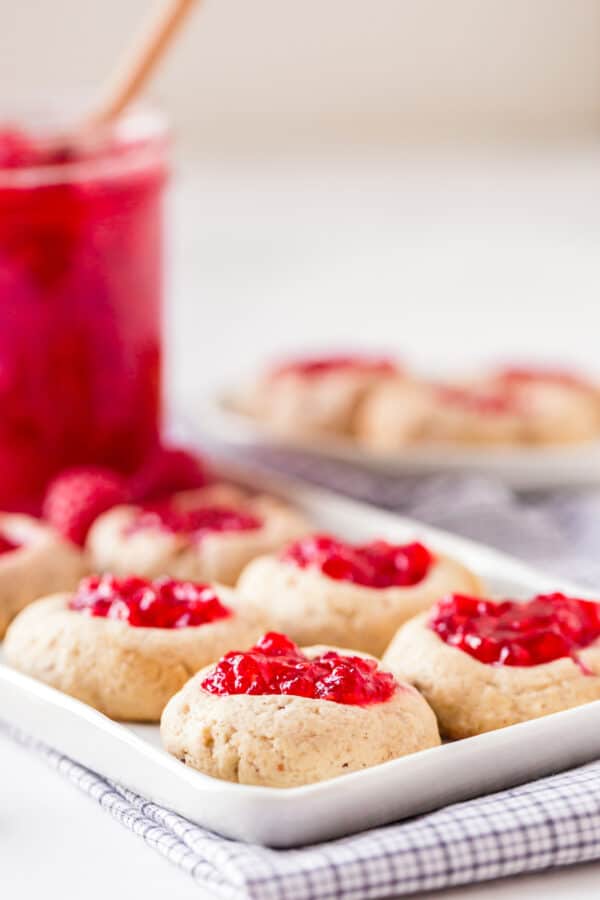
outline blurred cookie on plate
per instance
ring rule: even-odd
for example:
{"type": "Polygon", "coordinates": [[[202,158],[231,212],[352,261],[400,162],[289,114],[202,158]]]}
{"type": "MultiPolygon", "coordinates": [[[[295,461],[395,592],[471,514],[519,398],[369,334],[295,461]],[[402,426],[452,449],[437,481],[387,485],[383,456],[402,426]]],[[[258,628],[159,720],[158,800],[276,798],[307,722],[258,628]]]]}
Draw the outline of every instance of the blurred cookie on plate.
{"type": "Polygon", "coordinates": [[[358,416],[357,436],[364,447],[378,451],[392,452],[410,445],[498,446],[503,447],[526,445],[553,445],[584,442],[600,435],[600,411],[599,394],[594,387],[568,374],[541,370],[507,369],[461,382],[434,382],[392,379],[378,385],[371,391],[358,416]]]}
{"type": "Polygon", "coordinates": [[[362,410],[357,429],[360,442],[369,449],[392,452],[410,445],[419,444],[509,445],[519,441],[521,422],[518,408],[497,390],[476,388],[471,386],[449,384],[445,385],[426,382],[396,380],[380,385],[371,393],[362,410]]]}
{"type": "Polygon", "coordinates": [[[50,526],[30,516],[4,513],[0,515],[0,638],[2,638],[11,620],[28,604],[49,592],[70,589],[75,586],[87,569],[85,557],[72,543],[64,539],[50,526]]]}
{"type": "Polygon", "coordinates": [[[244,566],[255,556],[278,549],[290,540],[307,532],[309,527],[302,515],[283,502],[268,495],[253,495],[229,484],[216,484],[196,490],[178,493],[166,500],[143,506],[129,505],[117,506],[97,518],[88,534],[87,546],[94,570],[110,572],[118,576],[133,573],[151,578],[168,574],[176,578],[223,583],[233,586],[244,566]]]}
{"type": "Polygon", "coordinates": [[[369,392],[376,385],[399,375],[399,369],[391,359],[364,354],[340,355],[312,357],[290,361],[272,369],[235,400],[239,409],[264,422],[276,433],[284,437],[299,438],[333,435],[350,435],[354,431],[356,415],[369,392]]]}
{"type": "Polygon", "coordinates": [[[520,411],[522,420],[521,431],[522,440],[526,443],[539,444],[563,444],[583,442],[597,438],[600,433],[600,394],[596,386],[569,372],[560,370],[537,368],[506,368],[494,374],[489,382],[504,392],[520,411]]]}

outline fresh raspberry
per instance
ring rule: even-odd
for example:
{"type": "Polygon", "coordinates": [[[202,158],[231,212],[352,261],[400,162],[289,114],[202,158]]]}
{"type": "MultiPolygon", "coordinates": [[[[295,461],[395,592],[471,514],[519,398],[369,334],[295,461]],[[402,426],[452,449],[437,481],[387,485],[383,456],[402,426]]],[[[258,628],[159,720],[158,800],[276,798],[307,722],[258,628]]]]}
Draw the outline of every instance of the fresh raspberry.
{"type": "Polygon", "coordinates": [[[184,449],[175,447],[157,447],[132,477],[129,484],[132,499],[136,502],[144,502],[161,500],[176,492],[204,487],[209,480],[205,464],[200,458],[184,449]]]}
{"type": "Polygon", "coordinates": [[[117,473],[109,468],[91,466],[83,466],[65,470],[52,481],[47,489],[43,506],[43,515],[64,537],[79,545],[83,545],[90,527],[99,515],[114,506],[128,501],[130,496],[125,479],[117,473]]]}

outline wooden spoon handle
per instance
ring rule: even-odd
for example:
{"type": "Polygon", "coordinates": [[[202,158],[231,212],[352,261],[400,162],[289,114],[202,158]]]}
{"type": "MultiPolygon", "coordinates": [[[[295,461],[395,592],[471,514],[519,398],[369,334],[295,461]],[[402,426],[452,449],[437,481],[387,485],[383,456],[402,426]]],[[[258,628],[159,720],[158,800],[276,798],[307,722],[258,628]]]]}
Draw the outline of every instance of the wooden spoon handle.
{"type": "Polygon", "coordinates": [[[123,57],[101,95],[99,102],[89,118],[87,124],[96,126],[106,124],[120,115],[127,105],[138,95],[159,62],[180,26],[199,0],[168,0],[150,20],[146,22],[123,57]]]}

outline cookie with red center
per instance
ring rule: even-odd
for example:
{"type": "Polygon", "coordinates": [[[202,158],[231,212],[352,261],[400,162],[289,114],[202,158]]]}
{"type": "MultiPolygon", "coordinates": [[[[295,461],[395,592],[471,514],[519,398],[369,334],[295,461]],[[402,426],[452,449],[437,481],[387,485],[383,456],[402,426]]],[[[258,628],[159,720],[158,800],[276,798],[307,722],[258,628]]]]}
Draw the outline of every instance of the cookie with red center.
{"type": "Polygon", "coordinates": [[[149,578],[167,574],[178,578],[234,584],[245,565],[255,556],[278,548],[292,538],[307,531],[307,525],[300,515],[279,501],[265,496],[251,496],[235,486],[220,484],[193,491],[179,493],[169,499],[143,506],[127,505],[114,508],[97,519],[89,533],[87,545],[95,569],[121,575],[133,572],[149,578]]]}
{"type": "Polygon", "coordinates": [[[6,660],[15,668],[93,706],[113,719],[157,722],[166,703],[196,671],[217,659],[232,646],[249,647],[265,627],[252,614],[240,609],[235,594],[226,587],[177,580],[165,577],[153,581],[137,576],[119,578],[112,575],[94,576],[82,579],[74,593],[49,596],[32,604],[17,617],[8,630],[5,642],[6,660]]]}
{"type": "Polygon", "coordinates": [[[248,608],[258,611],[272,627],[288,634],[301,645],[322,642],[349,647],[380,656],[402,623],[430,606],[448,591],[466,591],[477,593],[481,590],[478,579],[458,562],[435,553],[417,541],[399,546],[379,539],[357,546],[327,534],[308,535],[286,547],[281,553],[260,557],[251,562],[243,572],[238,583],[239,595],[248,608]]]}
{"type": "Polygon", "coordinates": [[[68,541],[63,539],[53,528],[32,517],[15,514],[0,514],[0,639],[2,638],[11,620],[28,604],[51,591],[70,589],[75,585],[86,570],[86,564],[82,553],[68,541]]]}
{"type": "Polygon", "coordinates": [[[236,398],[236,405],[243,411],[261,420],[277,433],[285,437],[302,438],[323,435],[348,435],[354,431],[355,418],[366,397],[376,384],[399,376],[399,369],[394,361],[386,357],[363,354],[339,354],[293,359],[275,367],[249,389],[245,395],[236,398]]]}
{"type": "Polygon", "coordinates": [[[517,443],[520,439],[523,420],[523,410],[517,398],[509,394],[500,386],[493,386],[474,384],[460,385],[437,385],[432,388],[434,395],[434,406],[428,428],[428,439],[435,442],[458,443],[473,445],[505,445],[517,443]]]}
{"type": "Polygon", "coordinates": [[[416,443],[428,443],[504,445],[519,442],[522,423],[522,414],[516,399],[508,395],[502,386],[463,384],[437,384],[407,379],[403,381],[397,379],[380,385],[372,393],[362,411],[357,428],[359,438],[364,445],[375,451],[391,452],[416,443]]]}
{"type": "Polygon", "coordinates": [[[374,386],[357,412],[355,424],[355,432],[359,442],[370,450],[377,452],[391,452],[427,440],[431,421],[435,408],[435,393],[427,383],[410,378],[395,378],[382,381],[374,386]]]}
{"type": "Polygon", "coordinates": [[[600,435],[600,396],[597,387],[567,372],[540,369],[512,368],[460,382],[432,382],[404,379],[389,379],[378,384],[371,392],[360,412],[357,423],[357,435],[364,445],[375,451],[392,452],[411,444],[442,443],[464,445],[509,445],[574,443],[591,439],[600,435]]]}
{"type": "Polygon", "coordinates": [[[555,593],[535,597],[527,601],[495,600],[461,594],[448,595],[429,612],[415,618],[401,628],[384,656],[385,664],[417,687],[429,701],[438,716],[442,733],[449,737],[466,737],[569,708],[600,698],[600,603],[555,593]]]}
{"type": "Polygon", "coordinates": [[[168,703],[161,718],[161,733],[165,749],[186,764],[211,776],[245,784],[290,787],[315,782],[379,764],[441,743],[435,717],[421,694],[396,679],[372,657],[333,647],[317,646],[300,649],[286,634],[268,633],[246,652],[232,651],[194,676],[168,703]]]}
{"type": "Polygon", "coordinates": [[[556,384],[590,393],[597,393],[597,387],[589,380],[576,372],[559,367],[523,365],[504,366],[492,374],[492,378],[497,381],[509,386],[515,386],[534,383],[556,384]]]}
{"type": "Polygon", "coordinates": [[[502,369],[492,375],[488,382],[494,389],[503,391],[522,411],[522,439],[525,443],[548,444],[576,443],[597,438],[600,433],[600,394],[597,386],[570,371],[540,367],[514,367],[502,369]]]}

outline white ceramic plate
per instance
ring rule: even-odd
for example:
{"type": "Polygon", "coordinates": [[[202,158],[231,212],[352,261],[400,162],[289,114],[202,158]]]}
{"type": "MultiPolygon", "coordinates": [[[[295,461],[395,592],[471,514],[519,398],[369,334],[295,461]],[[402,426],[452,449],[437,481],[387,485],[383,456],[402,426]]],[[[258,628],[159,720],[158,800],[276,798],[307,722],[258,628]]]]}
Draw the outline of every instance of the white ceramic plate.
{"type": "MultiPolygon", "coordinates": [[[[0,709],[2,718],[90,768],[205,827],[235,839],[277,847],[289,847],[319,841],[398,820],[586,762],[600,756],[600,702],[425,751],[375,767],[316,784],[286,790],[232,784],[208,777],[186,767],[161,749],[157,726],[117,724],[93,709],[0,663],[0,709]]],[[[481,574],[491,592],[515,598],[542,591],[561,589],[589,597],[589,592],[547,577],[514,560],[485,547],[405,519],[261,472],[228,468],[226,474],[252,486],[282,494],[298,505],[322,529],[334,531],[353,541],[379,536],[403,542],[417,536],[438,550],[458,558],[481,574]]]]}
{"type": "MultiPolygon", "coordinates": [[[[544,489],[563,486],[591,486],[600,484],[600,440],[583,444],[546,447],[465,447],[458,445],[427,445],[408,447],[395,454],[364,449],[348,439],[331,437],[325,438],[287,439],[272,432],[266,425],[234,409],[228,399],[233,393],[224,392],[215,398],[197,406],[193,417],[205,432],[239,446],[260,445],[304,452],[319,457],[352,463],[364,469],[382,473],[400,475],[422,475],[445,472],[452,473],[478,473],[494,477],[517,489],[524,490],[544,489]]],[[[190,420],[190,406],[186,417],[190,420]]]]}

